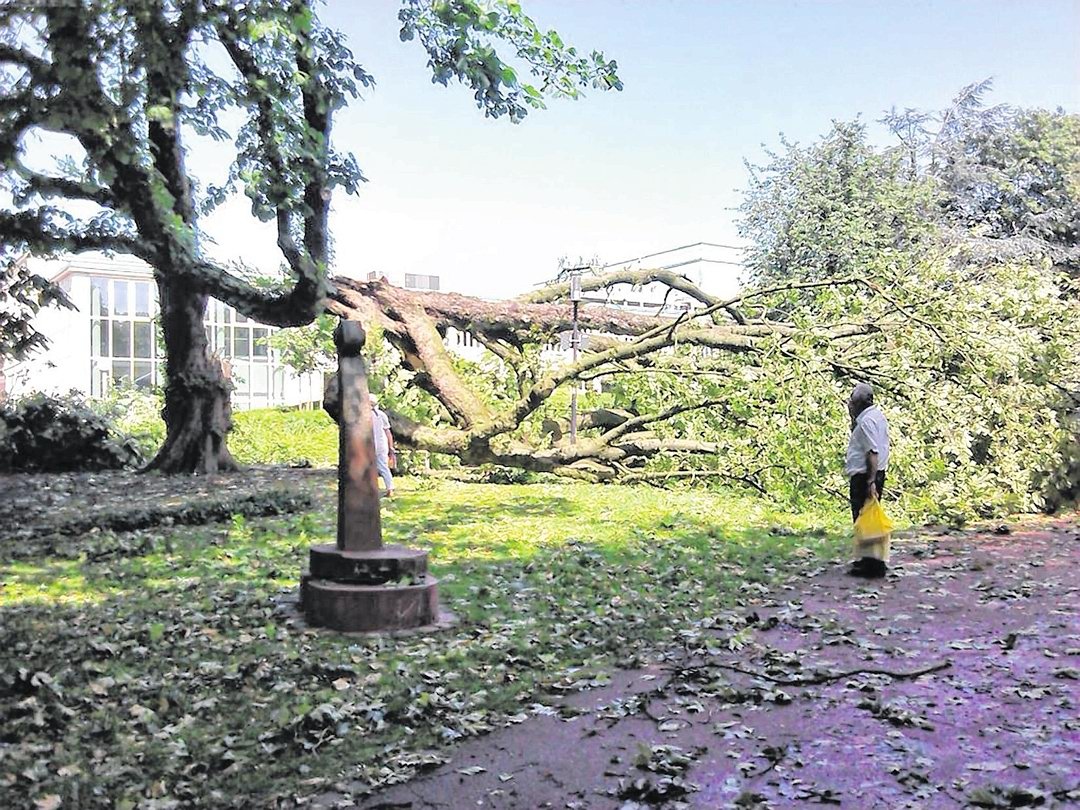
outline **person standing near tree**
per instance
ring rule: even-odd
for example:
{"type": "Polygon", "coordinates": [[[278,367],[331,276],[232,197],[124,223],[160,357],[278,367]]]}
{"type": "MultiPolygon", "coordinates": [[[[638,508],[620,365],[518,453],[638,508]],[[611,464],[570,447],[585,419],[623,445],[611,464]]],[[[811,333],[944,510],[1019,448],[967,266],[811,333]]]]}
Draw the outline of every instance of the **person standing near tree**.
{"type": "MultiPolygon", "coordinates": [[[[853,523],[857,520],[864,505],[870,499],[879,500],[883,494],[890,450],[890,444],[887,420],[881,410],[874,403],[873,389],[869,384],[859,383],[854,388],[848,400],[848,409],[851,420],[851,430],[845,462],[845,472],[849,479],[849,497],[853,523]]],[[[886,575],[888,555],[888,544],[883,542],[878,550],[864,549],[865,556],[853,561],[849,574],[877,578],[886,575]]]]}
{"type": "Polygon", "coordinates": [[[378,406],[378,401],[374,395],[369,395],[372,412],[372,425],[378,475],[381,476],[386,487],[386,497],[393,497],[393,481],[391,469],[396,466],[396,457],[393,437],[388,417],[378,406]]]}

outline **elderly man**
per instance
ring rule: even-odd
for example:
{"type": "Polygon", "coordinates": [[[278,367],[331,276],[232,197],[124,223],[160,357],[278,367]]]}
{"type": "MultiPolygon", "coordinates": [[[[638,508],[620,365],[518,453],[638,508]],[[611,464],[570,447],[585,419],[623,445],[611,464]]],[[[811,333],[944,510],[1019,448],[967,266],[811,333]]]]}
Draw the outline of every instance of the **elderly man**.
{"type": "MultiPolygon", "coordinates": [[[[848,409],[851,419],[851,430],[845,463],[845,471],[850,480],[849,495],[853,521],[857,519],[866,499],[880,499],[884,489],[890,447],[887,421],[880,409],[874,405],[872,386],[861,382],[853,390],[848,401],[848,409]]],[[[875,556],[864,556],[854,562],[849,573],[859,576],[882,577],[886,574],[888,553],[886,548],[879,558],[875,556]]]]}
{"type": "Polygon", "coordinates": [[[369,395],[372,412],[372,425],[376,459],[377,473],[384,481],[386,488],[386,497],[393,497],[394,486],[391,468],[396,466],[396,461],[393,436],[387,415],[379,407],[377,398],[373,395],[369,395]]]}

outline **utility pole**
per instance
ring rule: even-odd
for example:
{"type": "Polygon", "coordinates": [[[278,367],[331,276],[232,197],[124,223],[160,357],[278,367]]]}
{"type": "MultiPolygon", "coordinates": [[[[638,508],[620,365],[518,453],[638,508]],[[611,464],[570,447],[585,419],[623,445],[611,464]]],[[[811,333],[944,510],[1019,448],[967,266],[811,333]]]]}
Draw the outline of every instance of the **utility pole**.
{"type": "MultiPolygon", "coordinates": [[[[578,358],[578,351],[580,344],[580,333],[578,323],[579,305],[582,298],[581,283],[581,268],[576,268],[570,271],[570,298],[572,305],[572,328],[571,337],[572,363],[576,365],[578,358]]],[[[577,414],[578,380],[572,380],[571,401],[570,428],[570,444],[576,444],[577,432],[577,414]]]]}

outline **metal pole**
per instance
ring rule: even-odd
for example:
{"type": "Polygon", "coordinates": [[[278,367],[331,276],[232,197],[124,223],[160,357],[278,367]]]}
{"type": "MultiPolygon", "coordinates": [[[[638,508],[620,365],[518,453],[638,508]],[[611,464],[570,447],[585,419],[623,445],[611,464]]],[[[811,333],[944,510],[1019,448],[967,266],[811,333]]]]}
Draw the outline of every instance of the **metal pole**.
{"type": "MultiPolygon", "coordinates": [[[[571,402],[570,433],[570,444],[576,444],[577,430],[577,409],[578,387],[577,379],[572,381],[571,402]]],[[[576,364],[578,359],[578,348],[579,336],[577,320],[579,302],[574,300],[573,305],[573,325],[571,337],[572,357],[572,363],[576,364]]]]}
{"type": "MultiPolygon", "coordinates": [[[[570,277],[570,296],[572,304],[572,328],[571,337],[572,363],[576,365],[578,358],[578,350],[580,342],[580,334],[578,324],[579,303],[581,299],[580,276],[580,270],[573,270],[570,277]]],[[[577,380],[572,380],[571,403],[570,428],[570,444],[576,444],[577,430],[577,410],[578,384],[577,380]]]]}

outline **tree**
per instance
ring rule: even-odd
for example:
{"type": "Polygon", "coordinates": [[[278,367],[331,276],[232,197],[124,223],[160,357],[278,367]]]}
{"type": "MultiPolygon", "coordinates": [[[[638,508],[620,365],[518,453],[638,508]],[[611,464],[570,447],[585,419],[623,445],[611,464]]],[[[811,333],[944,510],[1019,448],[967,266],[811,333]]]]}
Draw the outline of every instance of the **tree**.
{"type": "MultiPolygon", "coordinates": [[[[355,192],[363,178],[352,155],[338,152],[331,143],[332,114],[373,80],[354,60],[339,35],[319,23],[309,0],[84,0],[70,3],[10,4],[0,9],[4,27],[0,47],[0,169],[11,201],[0,213],[0,236],[6,249],[44,253],[101,250],[133,254],[152,265],[159,290],[167,368],[164,412],[168,437],[150,467],[168,472],[225,470],[236,467],[225,442],[230,425],[229,389],[219,364],[208,353],[202,318],[209,295],[221,299],[256,321],[281,326],[308,323],[322,311],[329,289],[330,237],[327,218],[333,189],[355,192]],[[211,258],[200,242],[199,218],[240,187],[250,200],[253,216],[276,223],[277,241],[290,278],[275,290],[252,284],[211,258]],[[185,150],[202,137],[232,143],[236,155],[223,185],[199,187],[185,170],[185,150]],[[69,153],[43,167],[34,138],[63,136],[69,153]],[[244,122],[232,133],[226,124],[239,111],[244,122]],[[215,69],[224,58],[230,70],[215,69]]],[[[553,32],[543,33],[514,1],[497,2],[490,10],[471,0],[406,0],[400,14],[403,39],[418,38],[428,53],[435,82],[457,79],[474,89],[478,105],[488,116],[519,120],[549,97],[577,97],[581,87],[620,88],[615,65],[596,52],[582,58],[553,32]],[[540,82],[540,88],[524,82],[494,49],[501,40],[540,82]]]]}
{"type": "MultiPolygon", "coordinates": [[[[578,322],[590,333],[585,353],[577,363],[551,361],[543,352],[571,327],[568,283],[556,283],[512,301],[490,302],[456,294],[408,291],[380,281],[364,282],[337,277],[330,309],[340,316],[362,320],[393,346],[410,385],[422,389],[437,403],[435,424],[424,424],[399,411],[390,411],[394,431],[402,445],[456,456],[467,464],[495,464],[594,480],[628,480],[689,474],[752,481],[744,468],[644,471],[645,463],[662,455],[715,457],[722,449],[717,443],[679,435],[659,436],[653,429],[695,411],[710,410],[717,419],[739,419],[726,392],[715,386],[714,394],[668,403],[663,407],[629,410],[601,396],[593,398],[598,406],[583,415],[578,442],[569,441],[559,395],[571,383],[601,380],[626,373],[722,374],[733,363],[752,368],[773,352],[808,339],[819,344],[843,343],[892,327],[888,322],[799,325],[769,321],[753,301],[776,291],[761,290],[725,301],[704,292],[683,276],[662,269],[599,274],[582,281],[585,290],[605,290],[620,284],[658,283],[694,297],[705,306],[677,317],[652,317],[594,305],[584,307],[578,322]],[[449,328],[465,333],[488,350],[488,362],[479,370],[452,356],[443,340],[449,328]]],[[[796,287],[843,286],[847,281],[831,280],[796,287]]]]}
{"type": "Polygon", "coordinates": [[[989,261],[1049,258],[1053,264],[1075,276],[1080,272],[1080,116],[1058,110],[1024,109],[1001,104],[989,106],[985,101],[993,86],[990,79],[964,87],[948,108],[939,112],[893,109],[882,119],[900,143],[894,152],[903,156],[908,176],[934,183],[939,204],[932,219],[948,238],[963,244],[972,258],[989,261]]]}
{"type": "Polygon", "coordinates": [[[74,306],[61,289],[29,271],[25,256],[9,257],[0,274],[0,370],[5,358],[23,359],[34,351],[44,349],[48,342],[46,337],[34,328],[33,318],[41,308],[52,305],[69,308],[74,306]]]}
{"type": "MultiPolygon", "coordinates": [[[[910,327],[861,343],[839,361],[862,369],[859,375],[885,389],[904,445],[897,455],[897,474],[925,514],[947,518],[1043,505],[1054,500],[1039,483],[1053,478],[1070,430],[1067,391],[1076,389],[1077,309],[1067,294],[1072,283],[1060,274],[1076,260],[1076,116],[983,105],[984,84],[965,89],[949,109],[940,113],[892,112],[885,119],[900,145],[875,148],[860,125],[838,124],[820,141],[804,147],[791,144],[753,172],[742,210],[742,233],[753,241],[747,268],[757,283],[859,277],[864,288],[820,288],[774,297],[774,311],[799,320],[876,318],[871,287],[907,314],[910,327]]],[[[805,408],[805,400],[819,404],[830,385],[839,399],[841,387],[818,374],[803,380],[798,399],[784,398],[785,419],[796,431],[763,431],[786,444],[789,475],[801,466],[808,481],[822,474],[820,408],[805,408]]],[[[824,369],[816,351],[802,358],[811,368],[824,369]]]]}

